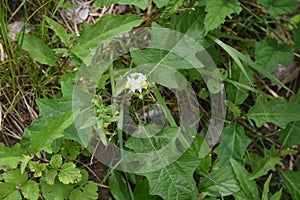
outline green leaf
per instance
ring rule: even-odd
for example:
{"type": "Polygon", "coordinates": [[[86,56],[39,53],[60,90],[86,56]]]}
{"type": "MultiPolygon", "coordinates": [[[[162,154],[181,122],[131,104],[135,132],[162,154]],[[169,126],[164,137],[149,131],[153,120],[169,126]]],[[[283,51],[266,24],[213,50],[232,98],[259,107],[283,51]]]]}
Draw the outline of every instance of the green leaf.
{"type": "Polygon", "coordinates": [[[33,131],[28,130],[30,135],[31,141],[30,147],[36,152],[38,152],[42,150],[44,150],[49,153],[52,153],[52,149],[51,145],[54,140],[58,138],[63,137],[63,133],[64,129],[65,129],[73,123],[73,112],[71,111],[66,113],[59,116],[45,125],[41,130],[37,131],[33,131]]]}
{"type": "Polygon", "coordinates": [[[293,40],[295,44],[295,49],[299,51],[300,49],[300,23],[298,23],[297,26],[297,28],[293,29],[293,40]]]}
{"type": "Polygon", "coordinates": [[[55,179],[58,173],[57,174],[57,169],[48,169],[46,172],[45,180],[46,180],[49,185],[53,185],[55,181],[55,179]]]}
{"type": "Polygon", "coordinates": [[[238,182],[235,177],[235,175],[231,167],[227,166],[225,166],[206,174],[201,174],[205,177],[204,178],[200,180],[199,189],[200,187],[200,191],[203,195],[216,196],[214,197],[222,196],[226,196],[231,195],[239,191],[240,189],[238,182]]]}
{"type": "Polygon", "coordinates": [[[3,174],[3,178],[4,182],[0,182],[0,199],[11,200],[17,200],[22,199],[19,191],[18,188],[21,188],[26,184],[28,177],[27,173],[25,171],[22,175],[20,169],[16,169],[7,172],[3,174]]]}
{"type": "Polygon", "coordinates": [[[30,161],[29,164],[29,168],[31,172],[34,172],[34,177],[40,177],[42,176],[42,172],[46,170],[46,165],[45,163],[39,164],[41,163],[37,162],[30,161]]]}
{"type": "Polygon", "coordinates": [[[287,102],[285,99],[281,98],[276,98],[268,102],[264,101],[262,96],[259,96],[256,101],[255,105],[250,108],[246,118],[253,119],[258,127],[261,127],[264,123],[269,122],[273,123],[281,127],[281,128],[285,128],[289,122],[298,121],[300,120],[300,116],[298,111],[300,110],[300,104],[287,102]]]}
{"type": "Polygon", "coordinates": [[[283,0],[285,1],[279,0],[259,0],[259,3],[264,6],[270,9],[269,10],[270,15],[274,16],[274,17],[281,14],[284,14],[293,12],[296,8],[296,0],[283,0]]]}
{"type": "Polygon", "coordinates": [[[57,61],[54,55],[52,50],[39,39],[34,36],[26,34],[25,34],[23,39],[22,48],[27,51],[30,55],[32,59],[42,64],[53,66],[55,66],[57,61]]]}
{"type": "Polygon", "coordinates": [[[169,1],[170,0],[153,0],[153,1],[156,5],[158,8],[162,8],[162,7],[167,5],[169,1]]]}
{"type": "Polygon", "coordinates": [[[50,165],[55,169],[58,169],[62,164],[62,156],[58,154],[57,154],[53,156],[52,156],[50,161],[50,165]]]}
{"type": "Polygon", "coordinates": [[[218,166],[230,165],[230,158],[232,158],[241,163],[246,150],[248,146],[251,142],[251,139],[246,136],[243,126],[237,123],[233,123],[225,127],[222,132],[221,137],[222,140],[215,150],[215,151],[218,155],[219,161],[218,166]]]}
{"type": "Polygon", "coordinates": [[[231,14],[235,13],[238,14],[242,9],[238,0],[207,0],[205,10],[207,13],[205,17],[204,23],[205,25],[205,33],[206,35],[209,31],[213,30],[223,23],[225,22],[225,18],[227,17],[232,18],[231,14]]]}
{"type": "Polygon", "coordinates": [[[26,157],[24,154],[25,154],[25,152],[20,146],[20,144],[17,144],[12,147],[7,147],[2,143],[0,143],[0,167],[6,166],[12,168],[16,168],[19,162],[22,162],[22,167],[26,167],[27,163],[28,162],[24,162],[26,157]]]}
{"type": "Polygon", "coordinates": [[[33,200],[37,200],[39,197],[39,187],[37,183],[37,182],[31,180],[27,182],[26,183],[21,189],[23,195],[26,199],[33,200]]]}
{"type": "Polygon", "coordinates": [[[56,200],[69,199],[69,195],[74,186],[72,185],[66,185],[60,182],[56,179],[54,184],[53,185],[49,185],[47,182],[44,177],[40,179],[41,191],[41,193],[45,200],[56,200]]]}
{"type": "Polygon", "coordinates": [[[234,159],[230,159],[230,160],[232,167],[237,179],[238,180],[242,190],[243,194],[244,195],[246,196],[248,200],[255,200],[260,199],[259,196],[258,190],[256,184],[254,180],[248,180],[248,178],[249,174],[245,168],[236,161],[234,159]]]}
{"type": "Polygon", "coordinates": [[[149,182],[150,194],[154,195],[158,195],[165,199],[175,200],[186,199],[195,199],[197,192],[195,181],[193,178],[193,174],[195,170],[199,164],[199,160],[193,156],[189,155],[189,152],[186,152],[177,160],[168,166],[159,170],[152,172],[140,174],[146,176],[149,182]]]}
{"type": "Polygon", "coordinates": [[[139,16],[130,14],[122,15],[108,15],[110,14],[104,16],[96,23],[92,25],[83,24],[83,30],[81,35],[76,39],[78,43],[73,47],[72,52],[82,60],[83,60],[89,55],[90,51],[96,47],[103,42],[117,35],[128,31],[137,26],[142,22],[142,18],[139,16]]]}
{"type": "Polygon", "coordinates": [[[270,199],[271,200],[280,200],[281,199],[282,187],[278,192],[274,193],[275,194],[271,196],[270,199]]]}
{"type": "Polygon", "coordinates": [[[143,10],[145,10],[149,5],[149,0],[95,0],[93,4],[93,7],[99,7],[108,6],[114,4],[121,4],[130,5],[134,5],[142,9],[143,10]]]}
{"type": "MultiPolygon", "coordinates": [[[[228,83],[226,89],[227,99],[236,105],[239,105],[243,103],[248,96],[249,92],[246,90],[235,85],[228,83]]],[[[250,68],[246,66],[244,66],[246,73],[250,75],[247,77],[245,75],[241,70],[235,63],[230,69],[231,71],[231,77],[230,79],[238,82],[241,84],[242,84],[246,85],[250,87],[253,82],[253,77],[251,76],[252,72],[250,68]],[[248,80],[248,78],[249,76],[249,78],[251,81],[248,80]]]]}
{"type": "Polygon", "coordinates": [[[58,175],[59,180],[63,183],[65,184],[76,183],[80,181],[81,179],[81,175],[80,171],[76,166],[74,163],[69,162],[64,164],[63,164],[60,171],[58,175]]]}
{"type": "Polygon", "coordinates": [[[57,35],[60,39],[63,44],[68,47],[70,46],[72,42],[71,41],[72,36],[73,38],[73,34],[68,34],[67,32],[67,28],[66,30],[63,26],[56,22],[52,19],[46,16],[44,16],[45,21],[49,24],[50,28],[54,30],[57,35]]]}
{"type": "Polygon", "coordinates": [[[280,171],[282,175],[283,183],[283,187],[287,189],[290,193],[293,199],[295,200],[300,199],[300,171],[294,172],[296,171],[285,170],[281,170],[283,171],[280,171]]]}
{"type": "Polygon", "coordinates": [[[277,40],[271,38],[267,38],[257,43],[255,51],[256,58],[256,62],[263,67],[270,73],[274,71],[274,70],[278,68],[278,64],[282,64],[284,66],[288,66],[292,61],[294,57],[293,50],[288,44],[279,44],[278,45],[277,40]]]}
{"type": "Polygon", "coordinates": [[[277,135],[279,135],[279,141],[283,148],[284,147],[290,147],[293,145],[300,145],[300,133],[299,135],[300,129],[300,121],[296,121],[296,122],[289,123],[285,129],[282,129],[276,132],[277,135]]]}
{"type": "Polygon", "coordinates": [[[91,181],[89,181],[74,190],[70,193],[69,199],[76,200],[96,200],[98,199],[98,195],[97,191],[98,189],[97,185],[93,182],[91,181]]]}
{"type": "Polygon", "coordinates": [[[270,182],[272,178],[272,174],[270,174],[266,181],[265,181],[263,189],[262,196],[261,200],[269,200],[268,196],[269,192],[269,188],[270,182]]]}
{"type": "Polygon", "coordinates": [[[278,156],[279,154],[277,150],[276,150],[274,146],[272,146],[270,150],[266,149],[264,149],[264,158],[256,161],[256,166],[254,171],[248,178],[251,180],[255,179],[267,174],[270,170],[275,171],[277,171],[276,170],[275,166],[278,165],[282,166],[281,158],[278,156]]]}
{"type": "Polygon", "coordinates": [[[152,200],[160,200],[159,196],[150,195],[149,192],[149,185],[147,179],[142,179],[144,180],[138,180],[138,181],[134,189],[133,195],[134,193],[134,199],[152,200]]]}
{"type": "Polygon", "coordinates": [[[122,175],[118,172],[114,170],[113,169],[111,175],[109,178],[109,185],[110,191],[113,196],[116,200],[129,200],[131,199],[130,196],[127,186],[126,181],[122,175]]]}
{"type": "Polygon", "coordinates": [[[204,33],[204,21],[205,13],[203,7],[195,7],[195,11],[187,11],[180,14],[182,15],[173,15],[171,21],[171,26],[172,30],[175,30],[183,33],[187,35],[192,38],[200,44],[205,48],[208,47],[209,43],[205,40],[204,33]]]}

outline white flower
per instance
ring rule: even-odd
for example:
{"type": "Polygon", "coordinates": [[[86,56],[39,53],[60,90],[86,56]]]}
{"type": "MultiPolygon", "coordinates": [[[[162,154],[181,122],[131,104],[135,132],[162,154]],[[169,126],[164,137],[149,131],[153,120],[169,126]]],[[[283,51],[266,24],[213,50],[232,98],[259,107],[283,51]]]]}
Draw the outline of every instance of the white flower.
{"type": "Polygon", "coordinates": [[[145,75],[141,73],[131,73],[127,78],[126,84],[125,87],[126,89],[130,89],[131,92],[136,92],[134,91],[138,90],[140,94],[142,91],[142,89],[146,89],[148,88],[148,84],[146,75],[145,75]]]}

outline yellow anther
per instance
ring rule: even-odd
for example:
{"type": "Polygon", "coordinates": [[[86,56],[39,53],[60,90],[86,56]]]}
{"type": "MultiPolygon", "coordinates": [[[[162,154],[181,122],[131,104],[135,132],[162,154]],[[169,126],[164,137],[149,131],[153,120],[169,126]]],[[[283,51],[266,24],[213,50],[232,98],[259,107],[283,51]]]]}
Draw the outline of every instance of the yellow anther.
{"type": "Polygon", "coordinates": [[[130,89],[131,88],[131,84],[129,83],[128,82],[125,86],[126,89],[130,89]]]}
{"type": "Polygon", "coordinates": [[[145,90],[146,89],[148,88],[148,83],[144,81],[143,80],[141,84],[145,90]]]}

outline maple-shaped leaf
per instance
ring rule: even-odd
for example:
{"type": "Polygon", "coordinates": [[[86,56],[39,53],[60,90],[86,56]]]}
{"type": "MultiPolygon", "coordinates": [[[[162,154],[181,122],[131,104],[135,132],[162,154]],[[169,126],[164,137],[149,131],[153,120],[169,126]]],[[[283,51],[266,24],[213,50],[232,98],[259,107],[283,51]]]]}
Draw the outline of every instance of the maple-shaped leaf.
{"type": "MultiPolygon", "coordinates": [[[[28,159],[25,153],[25,150],[20,147],[20,144],[17,144],[12,147],[7,147],[2,143],[0,143],[0,167],[2,166],[6,166],[12,168],[16,168],[19,162],[22,162],[22,168],[25,168],[27,164],[27,163],[31,158],[29,155],[28,159]]],[[[23,169],[22,172],[24,171],[23,169]]]]}
{"type": "Polygon", "coordinates": [[[238,0],[207,0],[206,3],[205,11],[207,12],[204,22],[205,26],[205,33],[206,35],[209,31],[213,30],[223,23],[225,22],[225,18],[227,17],[231,18],[231,14],[235,13],[238,14],[242,9],[238,0]]]}

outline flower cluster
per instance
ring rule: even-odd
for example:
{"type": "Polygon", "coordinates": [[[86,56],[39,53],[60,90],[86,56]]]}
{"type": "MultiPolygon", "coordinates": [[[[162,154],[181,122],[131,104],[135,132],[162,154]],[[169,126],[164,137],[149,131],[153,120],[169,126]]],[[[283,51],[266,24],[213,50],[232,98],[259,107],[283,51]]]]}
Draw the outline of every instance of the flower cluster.
{"type": "Polygon", "coordinates": [[[130,92],[135,92],[137,89],[140,94],[142,91],[142,89],[147,89],[149,85],[147,81],[147,76],[141,73],[131,73],[127,78],[127,79],[126,83],[125,88],[130,90],[130,92]]]}

